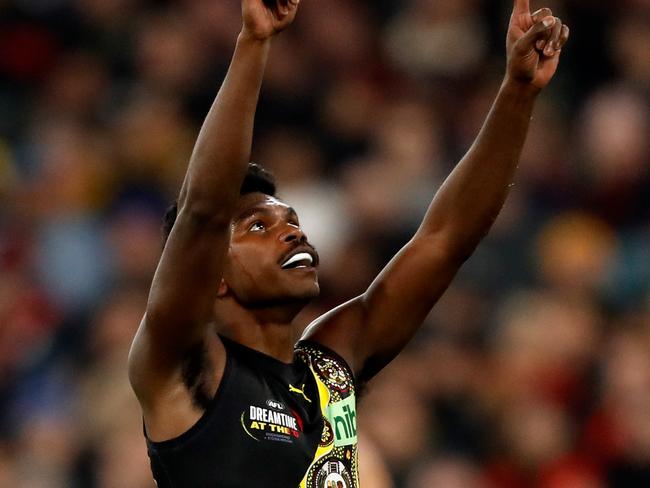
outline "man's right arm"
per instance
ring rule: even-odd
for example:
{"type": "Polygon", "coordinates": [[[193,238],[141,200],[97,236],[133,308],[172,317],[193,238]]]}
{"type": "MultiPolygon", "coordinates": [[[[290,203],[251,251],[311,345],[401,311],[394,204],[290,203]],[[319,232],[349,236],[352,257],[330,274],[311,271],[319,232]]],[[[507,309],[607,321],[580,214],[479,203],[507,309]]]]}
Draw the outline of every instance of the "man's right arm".
{"type": "Polygon", "coordinates": [[[179,196],[177,218],[166,244],[153,279],[146,312],[133,343],[129,359],[129,377],[144,409],[156,402],[159,395],[177,382],[183,360],[191,349],[203,341],[224,267],[230,238],[230,223],[250,157],[254,117],[272,36],[291,23],[297,8],[297,0],[279,0],[271,10],[260,0],[242,0],[244,25],[238,40],[228,73],[199,134],[179,196]]]}

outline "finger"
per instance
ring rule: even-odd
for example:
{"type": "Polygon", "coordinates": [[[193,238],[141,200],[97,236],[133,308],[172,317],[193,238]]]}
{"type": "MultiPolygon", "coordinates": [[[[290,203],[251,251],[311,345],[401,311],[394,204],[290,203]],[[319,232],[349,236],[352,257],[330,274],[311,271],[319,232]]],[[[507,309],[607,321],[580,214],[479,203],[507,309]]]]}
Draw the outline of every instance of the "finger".
{"type": "Polygon", "coordinates": [[[300,0],[277,0],[277,10],[280,15],[285,16],[289,15],[292,11],[296,9],[300,0]]]}
{"type": "Polygon", "coordinates": [[[290,5],[285,1],[279,1],[278,4],[278,13],[283,16],[285,16],[289,14],[290,10],[290,5]]]}
{"type": "Polygon", "coordinates": [[[559,41],[562,29],[562,23],[560,19],[556,17],[555,19],[556,21],[551,30],[551,34],[549,39],[544,50],[544,54],[549,57],[553,56],[557,48],[559,41]]]}
{"type": "Polygon", "coordinates": [[[513,12],[515,15],[530,14],[530,11],[529,0],[514,0],[513,12]]]}
{"type": "MultiPolygon", "coordinates": [[[[533,13],[531,17],[533,24],[540,22],[544,18],[549,16],[553,16],[552,10],[549,8],[542,8],[533,13]]],[[[537,51],[543,52],[546,45],[547,39],[539,39],[536,44],[537,51]]]]}
{"type": "Polygon", "coordinates": [[[564,46],[568,40],[570,35],[570,28],[566,25],[562,25],[562,29],[560,37],[558,42],[558,46],[557,50],[560,51],[564,46]]]}
{"type": "Polygon", "coordinates": [[[549,8],[541,8],[532,14],[531,18],[532,18],[533,23],[536,23],[540,21],[544,18],[549,16],[553,16],[552,10],[549,8]]]}
{"type": "Polygon", "coordinates": [[[555,17],[549,16],[544,18],[539,22],[535,23],[517,42],[517,49],[521,52],[525,52],[533,49],[537,46],[537,41],[548,39],[551,31],[556,22],[555,17]]]}

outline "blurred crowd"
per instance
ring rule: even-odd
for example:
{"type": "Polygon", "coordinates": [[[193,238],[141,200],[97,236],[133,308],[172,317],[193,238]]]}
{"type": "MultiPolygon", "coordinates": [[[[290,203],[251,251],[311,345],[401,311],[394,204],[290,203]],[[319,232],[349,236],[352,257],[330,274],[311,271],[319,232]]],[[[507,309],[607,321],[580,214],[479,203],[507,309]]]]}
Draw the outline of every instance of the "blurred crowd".
{"type": "MultiPolygon", "coordinates": [[[[549,6],[573,29],[557,77],[539,100],[513,192],[492,231],[466,265],[406,351],[370,384],[360,407],[362,481],[367,488],[585,488],[650,487],[650,8],[649,0],[533,0],[533,7],[549,6]]],[[[152,486],[138,407],[127,382],[126,361],[130,342],[144,310],[148,288],[161,249],[160,222],[166,206],[175,198],[200,124],[222,80],[241,24],[239,0],[0,0],[0,487],[142,488],[152,486]]],[[[300,324],[361,291],[415,230],[437,187],[474,140],[504,73],[504,39],[511,3],[507,0],[303,0],[296,24],[275,41],[257,117],[254,158],[276,174],[281,196],[298,209],[302,224],[322,255],[322,297],[299,317],[300,324]]]]}

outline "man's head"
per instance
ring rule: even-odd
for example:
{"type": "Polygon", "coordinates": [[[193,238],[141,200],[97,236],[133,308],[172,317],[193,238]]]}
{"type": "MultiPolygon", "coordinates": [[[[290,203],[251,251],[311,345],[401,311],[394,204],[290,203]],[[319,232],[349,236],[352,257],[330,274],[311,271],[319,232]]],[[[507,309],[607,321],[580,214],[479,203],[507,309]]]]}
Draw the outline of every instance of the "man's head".
{"type": "MultiPolygon", "coordinates": [[[[267,171],[260,165],[251,162],[249,166],[243,182],[240,188],[240,195],[243,196],[247,194],[258,192],[274,197],[276,194],[276,184],[273,175],[267,171]]],[[[162,233],[163,231],[163,247],[166,242],[170,234],[177,217],[178,209],[177,202],[174,202],[167,210],[163,220],[162,233]]]]}
{"type": "MultiPolygon", "coordinates": [[[[301,230],[296,212],[289,206],[276,197],[276,186],[273,176],[256,163],[251,163],[240,189],[240,196],[231,224],[231,237],[227,260],[218,294],[219,299],[232,298],[248,309],[288,304],[305,303],[319,294],[316,269],[318,262],[318,255],[301,230]]],[[[177,215],[177,205],[173,204],[167,211],[163,225],[164,239],[168,239],[177,215]]]]}

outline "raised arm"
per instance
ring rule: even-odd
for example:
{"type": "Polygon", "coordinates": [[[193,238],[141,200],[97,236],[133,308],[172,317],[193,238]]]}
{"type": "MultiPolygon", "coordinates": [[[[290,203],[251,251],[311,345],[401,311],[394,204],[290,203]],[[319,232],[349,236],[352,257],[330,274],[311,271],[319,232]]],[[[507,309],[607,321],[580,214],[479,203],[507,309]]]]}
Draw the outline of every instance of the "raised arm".
{"type": "Polygon", "coordinates": [[[291,23],[296,13],[298,0],[277,0],[272,7],[262,0],[242,0],[243,25],[227,75],[200,131],[178,199],[178,215],[165,246],[152,283],[146,312],[133,343],[129,360],[130,379],[145,411],[152,408],[160,396],[180,379],[181,364],[190,349],[200,344],[205,336],[223,269],[230,237],[230,222],[250,157],[254,118],[271,38],[291,23]]]}
{"type": "Polygon", "coordinates": [[[337,351],[348,360],[361,380],[368,379],[384,366],[405,346],[447,287],[464,261],[468,258],[494,222],[505,200],[512,182],[527,132],[536,97],[552,78],[558,65],[561,50],[569,35],[568,28],[546,8],[531,15],[527,0],[516,0],[507,35],[507,71],[496,100],[474,144],[443,184],[435,196],[418,231],[412,239],[393,259],[371,285],[367,292],[318,319],[306,332],[306,337],[324,343],[337,351]]]}

